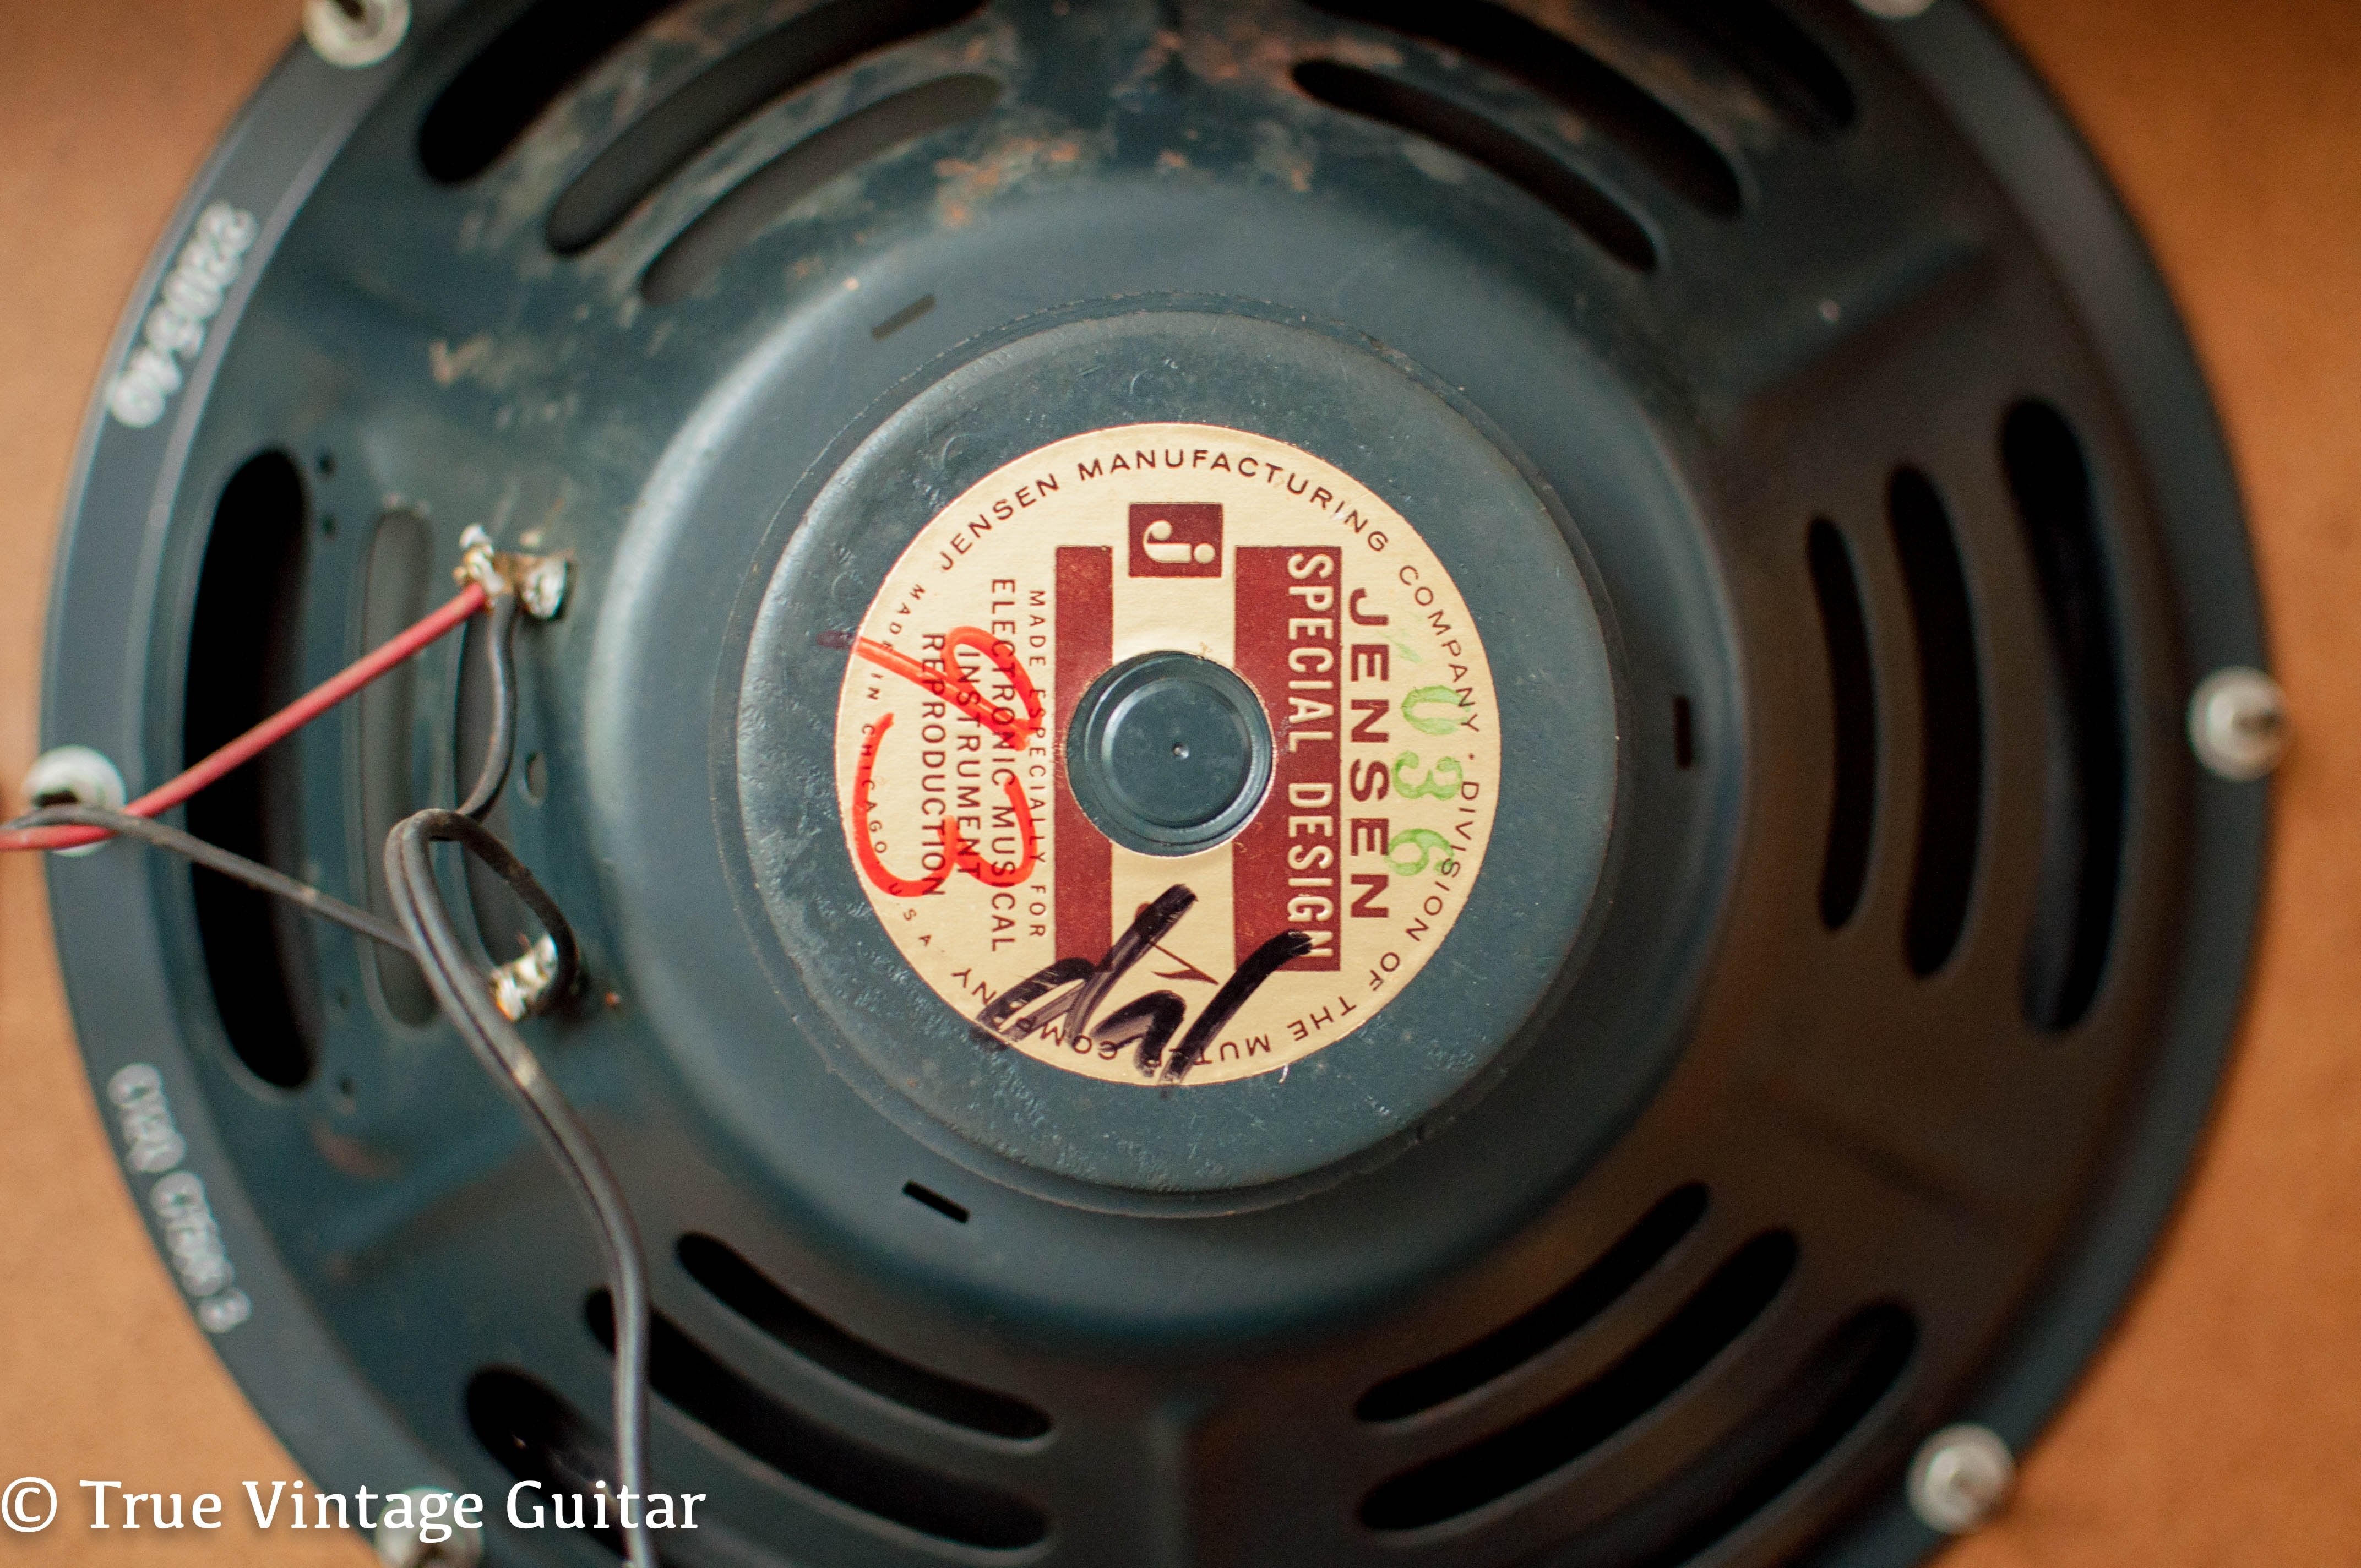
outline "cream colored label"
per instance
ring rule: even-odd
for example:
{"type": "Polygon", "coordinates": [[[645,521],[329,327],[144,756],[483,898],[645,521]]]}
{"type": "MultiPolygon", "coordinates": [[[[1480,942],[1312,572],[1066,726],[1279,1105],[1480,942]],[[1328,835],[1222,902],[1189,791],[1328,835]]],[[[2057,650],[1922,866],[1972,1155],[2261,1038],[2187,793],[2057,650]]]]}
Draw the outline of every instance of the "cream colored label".
{"type": "Polygon", "coordinates": [[[837,785],[849,849],[873,906],[899,950],[929,986],[989,1039],[1096,1080],[1148,1084],[1212,1084],[1282,1069],[1367,1025],[1421,971],[1474,889],[1492,828],[1500,759],[1494,684],[1474,622],[1448,575],[1411,522],[1336,467],[1284,442],[1216,425],[1144,424],[1097,431],[1042,447],[1005,466],[943,509],[902,554],[857,630],[837,712],[837,785]],[[1273,784],[1255,817],[1225,844],[1184,857],[1147,856],[1114,844],[1085,818],[1064,782],[1065,726],[1090,684],[1117,663],[1167,649],[1228,665],[1260,696],[1275,747],[1273,784]]]}

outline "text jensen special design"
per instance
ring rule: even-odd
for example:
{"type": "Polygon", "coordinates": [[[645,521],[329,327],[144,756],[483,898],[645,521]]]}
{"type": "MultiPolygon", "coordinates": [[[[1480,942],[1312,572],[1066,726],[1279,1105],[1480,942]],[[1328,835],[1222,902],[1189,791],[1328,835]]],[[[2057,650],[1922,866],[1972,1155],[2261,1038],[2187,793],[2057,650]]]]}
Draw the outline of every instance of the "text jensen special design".
{"type": "Polygon", "coordinates": [[[1408,521],[1334,466],[1286,443],[1203,424],[1144,424],[1092,432],[1038,449],[973,486],[920,531],[879,590],[854,639],[837,713],[837,785],[849,847],[872,905],[900,951],[935,992],[989,1038],[1091,1078],[1135,1083],[1214,1084],[1285,1068],[1367,1025],[1433,955],[1472,893],[1492,829],[1500,752],[1493,681],[1474,622],[1446,571],[1408,521]],[[1120,843],[1098,801],[1134,802],[1158,843],[1120,843]]]}

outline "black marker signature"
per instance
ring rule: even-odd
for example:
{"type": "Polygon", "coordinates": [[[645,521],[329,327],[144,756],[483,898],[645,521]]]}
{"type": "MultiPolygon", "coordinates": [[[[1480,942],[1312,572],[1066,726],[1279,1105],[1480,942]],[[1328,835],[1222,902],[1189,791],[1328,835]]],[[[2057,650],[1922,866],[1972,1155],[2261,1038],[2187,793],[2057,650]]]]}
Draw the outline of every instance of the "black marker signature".
{"type": "Polygon", "coordinates": [[[1103,1048],[1135,1047],[1137,1067],[1143,1075],[1177,1082],[1202,1059],[1221,1030],[1274,971],[1312,949],[1312,938],[1300,932],[1286,932],[1268,939],[1246,958],[1213,997],[1175,1051],[1166,1052],[1188,1011],[1186,1000],[1170,990],[1152,991],[1116,1009],[1093,1029],[1094,1015],[1124,975],[1146,957],[1195,905],[1197,894],[1178,883],[1149,903],[1102,959],[1062,958],[1013,986],[984,1008],[977,1019],[979,1038],[998,1047],[1026,1038],[1050,1023],[1066,1019],[1071,1036],[1089,1038],[1103,1048]],[[1019,1018],[1016,1014],[1038,1002],[1042,1004],[1019,1018]]]}

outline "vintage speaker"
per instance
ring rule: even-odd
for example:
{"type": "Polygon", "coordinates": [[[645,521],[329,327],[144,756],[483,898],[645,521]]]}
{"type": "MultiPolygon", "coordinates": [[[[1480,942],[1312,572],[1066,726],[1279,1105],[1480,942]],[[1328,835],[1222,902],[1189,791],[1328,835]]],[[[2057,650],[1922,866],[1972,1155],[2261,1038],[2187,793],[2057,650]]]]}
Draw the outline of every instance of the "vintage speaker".
{"type": "MultiPolygon", "coordinates": [[[[2097,164],[1996,26],[1971,7],[1797,0],[320,0],[173,218],[109,355],[55,555],[32,806],[151,787],[425,614],[477,529],[567,574],[514,635],[512,781],[486,820],[562,908],[581,961],[522,1028],[628,1198],[651,1277],[652,1485],[704,1502],[656,1547],[673,1563],[1183,1565],[1904,1564],[1987,1519],[2139,1279],[2214,1105],[2254,948],[2279,711],[2237,483],[2174,302],[2097,164]]],[[[565,1178],[468,1053],[414,958],[150,849],[49,858],[55,945],[99,1113],[197,1323],[317,1491],[435,1487],[494,1498],[485,1532],[438,1550],[513,1564],[611,1562],[620,1533],[511,1526],[500,1498],[614,1484],[615,1286],[565,1178]]],[[[390,919],[390,829],[465,796],[509,691],[482,620],[188,802],[187,831],[390,919]]],[[[439,871],[482,970],[517,961],[547,927],[478,860],[439,871]]]]}

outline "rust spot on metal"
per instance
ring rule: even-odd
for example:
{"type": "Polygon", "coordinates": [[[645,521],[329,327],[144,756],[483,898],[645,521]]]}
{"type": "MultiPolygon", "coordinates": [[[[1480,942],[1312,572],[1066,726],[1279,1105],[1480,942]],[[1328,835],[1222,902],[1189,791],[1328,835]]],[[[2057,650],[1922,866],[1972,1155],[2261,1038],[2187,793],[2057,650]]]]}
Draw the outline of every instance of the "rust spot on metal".
{"type": "Polygon", "coordinates": [[[1191,74],[1211,82],[1254,82],[1291,93],[1291,71],[1306,58],[1328,58],[1367,68],[1397,66],[1403,62],[1400,49],[1328,19],[1239,11],[1212,20],[1180,38],[1159,34],[1159,48],[1167,55],[1175,49],[1191,74]]]}
{"type": "Polygon", "coordinates": [[[978,209],[1025,181],[1041,175],[1066,172],[1082,166],[1087,150],[1082,137],[1071,134],[1058,137],[1012,136],[997,143],[978,159],[941,159],[935,165],[935,172],[942,183],[936,199],[937,219],[947,227],[960,228],[972,221],[978,209]]]}
{"type": "Polygon", "coordinates": [[[1283,122],[1267,120],[1257,126],[1254,166],[1259,173],[1281,182],[1299,194],[1310,192],[1315,161],[1312,146],[1283,122]]]}
{"type": "Polygon", "coordinates": [[[1115,89],[1117,93],[1144,84],[1165,68],[1180,51],[1183,46],[1182,35],[1169,29],[1160,29],[1154,34],[1126,78],[1115,89]]]}

